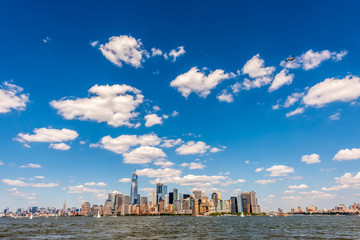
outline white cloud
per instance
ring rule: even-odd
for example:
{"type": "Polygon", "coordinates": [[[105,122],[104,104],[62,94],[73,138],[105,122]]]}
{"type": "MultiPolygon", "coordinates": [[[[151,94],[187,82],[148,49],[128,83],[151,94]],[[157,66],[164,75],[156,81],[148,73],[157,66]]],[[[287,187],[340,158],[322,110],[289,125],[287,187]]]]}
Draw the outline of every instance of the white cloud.
{"type": "Polygon", "coordinates": [[[177,139],[163,139],[163,144],[160,146],[163,147],[168,148],[173,147],[175,146],[183,143],[183,140],[179,138],[177,139]]]}
{"type": "Polygon", "coordinates": [[[193,175],[189,174],[191,175],[186,175],[182,177],[172,177],[158,178],[153,181],[150,182],[153,184],[160,182],[166,184],[178,184],[182,186],[192,186],[205,187],[209,187],[215,184],[220,184],[224,181],[228,179],[228,177],[224,176],[217,176],[197,175],[193,175]]]}
{"type": "Polygon", "coordinates": [[[331,52],[328,50],[324,50],[320,52],[314,52],[311,48],[310,50],[303,54],[299,57],[296,57],[295,60],[287,62],[283,61],[282,61],[280,65],[287,68],[292,68],[292,69],[301,67],[305,70],[308,70],[316,68],[324,61],[331,59],[335,61],[340,61],[345,56],[346,56],[347,52],[346,50],[339,52],[331,52]]]}
{"type": "Polygon", "coordinates": [[[333,198],[337,196],[333,194],[331,194],[325,193],[320,191],[312,190],[314,191],[305,192],[301,192],[298,194],[304,195],[308,198],[315,198],[313,199],[320,198],[333,198]]]}
{"type": "Polygon", "coordinates": [[[30,164],[26,164],[19,167],[20,168],[41,168],[41,165],[37,164],[29,163],[30,164]]]}
{"type": "Polygon", "coordinates": [[[225,102],[230,103],[234,101],[233,95],[226,90],[223,90],[221,94],[217,96],[217,99],[221,102],[225,102]]]}
{"type": "Polygon", "coordinates": [[[156,134],[148,134],[144,135],[122,135],[116,138],[113,138],[109,136],[106,136],[101,139],[100,147],[101,147],[108,150],[118,154],[123,154],[127,152],[131,148],[129,147],[134,147],[138,145],[145,146],[155,146],[160,144],[161,140],[156,134]]]}
{"type": "Polygon", "coordinates": [[[360,95],[360,78],[353,76],[349,75],[342,79],[330,78],[324,80],[324,81],[317,84],[310,88],[307,93],[303,98],[302,102],[307,105],[317,107],[322,107],[326,104],[333,102],[339,101],[344,102],[349,102],[357,99],[360,95]]]}
{"type": "Polygon", "coordinates": [[[124,126],[132,127],[136,126],[130,121],[139,115],[135,110],[143,101],[144,96],[142,95],[140,90],[124,84],[120,85],[116,84],[111,86],[107,85],[96,85],[90,88],[89,92],[95,95],[88,98],[78,98],[74,100],[68,99],[63,99],[56,101],[51,101],[49,105],[58,110],[58,114],[62,115],[67,120],[77,119],[82,120],[93,120],[97,122],[105,122],[110,125],[115,127],[124,126]]]}
{"type": "Polygon", "coordinates": [[[286,69],[282,69],[278,74],[276,74],[274,79],[268,91],[270,92],[274,91],[278,89],[282,86],[286,84],[286,85],[290,85],[292,82],[294,78],[294,74],[287,74],[290,72],[286,69]]]}
{"type": "Polygon", "coordinates": [[[142,44],[140,39],[136,39],[130,36],[124,35],[120,36],[114,36],[109,38],[109,42],[105,44],[101,44],[99,48],[104,56],[111,62],[116,65],[120,67],[125,63],[137,68],[141,67],[141,63],[144,61],[144,57],[149,54],[143,49],[142,44]]]}
{"type": "Polygon", "coordinates": [[[319,155],[314,153],[315,154],[307,155],[303,155],[301,161],[306,163],[307,164],[312,164],[321,162],[320,157],[319,155]]]}
{"type": "Polygon", "coordinates": [[[299,196],[284,196],[280,199],[285,200],[298,200],[302,198],[299,196]]]}
{"type": "Polygon", "coordinates": [[[90,44],[93,48],[94,47],[98,45],[99,43],[99,41],[91,41],[90,44]]]}
{"type": "Polygon", "coordinates": [[[244,74],[248,74],[251,79],[253,80],[245,79],[243,83],[243,88],[247,90],[248,90],[252,88],[258,88],[265,85],[270,84],[272,80],[272,75],[275,70],[275,67],[266,67],[264,66],[265,60],[261,59],[259,54],[258,54],[254,56],[249,60],[248,60],[242,69],[242,73],[244,74]]]}
{"type": "Polygon", "coordinates": [[[131,178],[122,178],[118,180],[118,182],[127,183],[131,182],[131,178]]]}
{"type": "Polygon", "coordinates": [[[231,84],[231,89],[233,93],[237,93],[240,92],[241,86],[242,85],[238,82],[236,83],[232,85],[231,84]]]}
{"type": "Polygon", "coordinates": [[[304,112],[304,108],[300,107],[298,107],[298,108],[286,114],[286,117],[290,117],[296,115],[302,114],[304,112]]]}
{"type": "Polygon", "coordinates": [[[32,135],[28,133],[25,134],[21,133],[18,134],[16,140],[23,143],[28,142],[39,142],[56,143],[73,140],[77,138],[78,137],[78,133],[76,131],[64,128],[63,129],[41,128],[33,130],[34,134],[32,135]]]}
{"type": "Polygon", "coordinates": [[[339,120],[340,118],[340,113],[338,112],[330,116],[329,117],[330,120],[339,120]]]}
{"type": "Polygon", "coordinates": [[[110,191],[108,190],[103,189],[99,189],[88,187],[83,186],[85,185],[80,185],[76,186],[68,186],[68,192],[66,193],[73,194],[77,194],[90,193],[100,198],[103,198],[105,194],[106,194],[110,191]]]}
{"type": "Polygon", "coordinates": [[[70,149],[70,146],[64,143],[52,143],[49,145],[49,149],[50,148],[58,150],[62,150],[65,151],[70,149]]]}
{"type": "Polygon", "coordinates": [[[159,106],[155,105],[154,107],[153,105],[153,110],[156,111],[160,111],[161,110],[159,106]]]}
{"type": "Polygon", "coordinates": [[[305,189],[310,188],[308,186],[304,184],[299,184],[301,185],[292,185],[288,187],[291,189],[305,189]]]}
{"type": "Polygon", "coordinates": [[[99,183],[93,182],[89,182],[84,184],[86,186],[107,186],[107,184],[103,182],[97,182],[99,183]]]}
{"type": "MultiPolygon", "coordinates": [[[[225,150],[220,148],[214,147],[212,147],[210,150],[211,153],[215,153],[225,150]]],[[[223,148],[225,148],[224,146],[223,148]]]]}
{"type": "Polygon", "coordinates": [[[155,159],[164,158],[168,156],[160,149],[155,147],[147,146],[141,146],[137,148],[128,153],[123,154],[124,162],[124,163],[137,164],[143,164],[148,163],[155,159]]]}
{"type": "Polygon", "coordinates": [[[264,185],[270,183],[274,183],[278,181],[275,179],[271,179],[269,180],[259,180],[255,181],[255,183],[264,185]]]}
{"type": "Polygon", "coordinates": [[[34,178],[39,179],[45,179],[45,177],[43,176],[34,176],[34,178]]]}
{"type": "Polygon", "coordinates": [[[295,191],[293,190],[286,190],[282,193],[287,194],[295,193],[295,191]]]}
{"type": "Polygon", "coordinates": [[[334,157],[333,160],[340,161],[353,160],[360,159],[360,148],[354,148],[352,149],[343,149],[338,152],[334,157]]]}
{"type": "Polygon", "coordinates": [[[179,116],[179,112],[178,112],[174,110],[171,115],[172,117],[176,117],[179,116]]]}
{"type": "Polygon", "coordinates": [[[4,162],[0,161],[0,166],[4,165],[4,162]]]}
{"type": "Polygon", "coordinates": [[[176,88],[186,98],[193,92],[197,94],[201,97],[206,98],[210,91],[218,85],[222,81],[230,78],[229,74],[225,73],[224,74],[224,70],[218,69],[214,71],[209,73],[207,77],[204,72],[205,71],[200,71],[197,67],[193,67],[187,72],[176,77],[176,79],[171,82],[169,86],[176,88]]]}
{"type": "Polygon", "coordinates": [[[164,178],[173,177],[177,177],[181,175],[181,170],[172,169],[172,168],[157,169],[145,168],[146,169],[136,170],[136,174],[140,176],[145,176],[151,178],[164,178]]]}
{"type": "Polygon", "coordinates": [[[162,118],[160,117],[156,114],[149,114],[145,116],[146,123],[145,124],[146,127],[150,127],[154,125],[160,124],[160,126],[163,122],[162,123],[162,118]]]}
{"type": "Polygon", "coordinates": [[[304,96],[304,93],[295,92],[293,93],[287,97],[286,101],[284,105],[285,108],[287,108],[293,105],[298,101],[304,96]]]}
{"type": "Polygon", "coordinates": [[[180,47],[176,47],[178,48],[176,49],[171,50],[169,54],[168,53],[169,57],[171,57],[174,59],[171,61],[175,62],[177,57],[181,56],[181,55],[185,54],[185,51],[183,46],[178,46],[180,47]]]}
{"type": "Polygon", "coordinates": [[[22,88],[16,85],[8,83],[9,82],[4,82],[3,85],[0,85],[0,113],[6,113],[11,111],[12,110],[16,110],[20,111],[25,110],[26,106],[26,104],[29,100],[28,96],[30,95],[28,94],[20,94],[23,90],[22,88]]]}
{"type": "Polygon", "coordinates": [[[161,56],[163,54],[161,50],[156,48],[152,48],[151,50],[152,54],[152,56],[161,56]]]}
{"type": "Polygon", "coordinates": [[[175,150],[177,154],[183,155],[194,154],[201,154],[205,153],[209,148],[210,150],[210,146],[205,143],[201,141],[196,142],[194,141],[189,141],[185,144],[184,144],[175,150]]]}
{"type": "Polygon", "coordinates": [[[264,170],[264,167],[260,167],[262,168],[257,168],[256,167],[255,172],[260,172],[264,170]]]}
{"type": "Polygon", "coordinates": [[[223,186],[227,186],[229,185],[242,183],[247,182],[243,179],[233,180],[229,179],[219,185],[223,186]]]}
{"type": "Polygon", "coordinates": [[[360,173],[359,171],[356,175],[353,173],[346,173],[342,176],[340,177],[336,177],[335,179],[337,183],[342,184],[346,184],[350,185],[355,184],[360,184],[360,173]]]}
{"type": "Polygon", "coordinates": [[[166,160],[164,159],[159,159],[153,162],[154,165],[161,166],[163,168],[165,168],[170,167],[174,165],[174,163],[166,160]]]}
{"type": "Polygon", "coordinates": [[[179,166],[183,167],[187,167],[192,170],[195,169],[204,169],[206,166],[200,163],[192,162],[190,163],[184,163],[179,166]]]}
{"type": "Polygon", "coordinates": [[[24,187],[28,187],[45,188],[50,188],[59,186],[59,184],[57,183],[29,183],[19,180],[5,179],[3,179],[0,181],[11,186],[24,187]]]}
{"type": "Polygon", "coordinates": [[[286,176],[290,173],[293,173],[294,171],[295,170],[291,167],[283,165],[275,165],[270,168],[267,168],[266,171],[270,172],[270,176],[274,177],[281,176],[286,176]]]}
{"type": "Polygon", "coordinates": [[[20,197],[28,200],[34,200],[36,195],[36,193],[32,193],[22,192],[18,191],[17,188],[12,188],[14,189],[7,189],[6,191],[12,192],[10,194],[10,196],[20,197]]]}
{"type": "Polygon", "coordinates": [[[50,37],[47,37],[41,40],[45,43],[47,43],[52,40],[50,37]]]}

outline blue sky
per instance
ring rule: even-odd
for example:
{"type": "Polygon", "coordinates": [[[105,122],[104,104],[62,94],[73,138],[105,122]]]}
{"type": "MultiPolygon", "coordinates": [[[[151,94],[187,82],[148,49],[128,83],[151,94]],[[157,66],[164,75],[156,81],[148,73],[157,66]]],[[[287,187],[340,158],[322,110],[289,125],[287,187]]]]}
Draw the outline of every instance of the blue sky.
{"type": "Polygon", "coordinates": [[[142,195],[147,195],[157,181],[167,184],[169,190],[176,186],[182,193],[189,193],[195,188],[210,192],[220,190],[225,198],[243,191],[256,190],[262,210],[312,205],[329,208],[339,203],[349,204],[359,199],[360,174],[359,165],[360,153],[358,120],[360,116],[359,39],[357,12],[359,5],[355,0],[342,3],[335,1],[267,2],[263,1],[241,2],[237,1],[207,2],[178,1],[88,2],[2,1],[0,8],[1,39],[0,50],[0,144],[0,208],[26,207],[30,205],[61,207],[65,200],[71,206],[78,206],[83,201],[89,201],[93,204],[102,204],[107,193],[113,191],[129,194],[131,186],[127,181],[136,168],[142,195]],[[294,61],[284,62],[290,56],[294,57],[294,61]]]}

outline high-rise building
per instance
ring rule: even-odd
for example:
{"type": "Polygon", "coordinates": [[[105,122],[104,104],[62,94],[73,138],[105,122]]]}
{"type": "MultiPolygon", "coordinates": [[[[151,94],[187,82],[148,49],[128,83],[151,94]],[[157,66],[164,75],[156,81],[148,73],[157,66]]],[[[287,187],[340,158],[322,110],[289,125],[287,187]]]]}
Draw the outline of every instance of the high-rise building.
{"type": "Polygon", "coordinates": [[[109,193],[108,196],[108,200],[110,200],[112,204],[112,210],[116,209],[115,208],[116,202],[116,194],[114,193],[109,193]]]}
{"type": "Polygon", "coordinates": [[[193,190],[193,198],[196,199],[200,199],[201,201],[201,191],[199,191],[195,190],[194,192],[193,190]]]}
{"type": "Polygon", "coordinates": [[[238,213],[243,212],[242,205],[242,199],[241,194],[239,194],[236,196],[237,200],[237,211],[238,213]]]}
{"type": "Polygon", "coordinates": [[[211,200],[216,210],[218,201],[218,196],[216,192],[213,192],[211,198],[211,200]]]}
{"type": "Polygon", "coordinates": [[[167,191],[167,186],[165,185],[163,185],[163,196],[164,196],[169,193],[167,191]]]}
{"type": "Polygon", "coordinates": [[[178,194],[178,189],[177,188],[173,188],[173,202],[177,201],[178,199],[179,201],[178,194]]]}
{"type": "Polygon", "coordinates": [[[175,193],[171,192],[169,194],[169,204],[173,204],[174,202],[174,194],[175,193]]]}
{"type": "Polygon", "coordinates": [[[258,202],[256,196],[256,192],[252,191],[253,192],[247,192],[241,193],[242,203],[242,211],[248,213],[259,213],[261,212],[260,207],[258,204],[258,202]]]}
{"type": "Polygon", "coordinates": [[[183,198],[183,194],[181,193],[179,193],[179,199],[177,199],[181,201],[185,198],[183,198]]]}
{"type": "Polygon", "coordinates": [[[156,204],[158,204],[163,198],[163,184],[159,183],[156,185],[156,204]]]}
{"type": "Polygon", "coordinates": [[[186,198],[190,198],[190,194],[183,194],[183,200],[188,199],[186,198]]]}
{"type": "Polygon", "coordinates": [[[237,213],[238,211],[237,197],[232,197],[230,198],[231,206],[231,213],[237,213]]]}
{"type": "Polygon", "coordinates": [[[153,188],[151,198],[152,202],[152,206],[156,205],[155,204],[155,191],[153,188]]]}
{"type": "Polygon", "coordinates": [[[132,176],[131,186],[130,197],[131,205],[139,204],[140,202],[140,196],[138,194],[138,177],[136,173],[135,172],[132,176]]]}

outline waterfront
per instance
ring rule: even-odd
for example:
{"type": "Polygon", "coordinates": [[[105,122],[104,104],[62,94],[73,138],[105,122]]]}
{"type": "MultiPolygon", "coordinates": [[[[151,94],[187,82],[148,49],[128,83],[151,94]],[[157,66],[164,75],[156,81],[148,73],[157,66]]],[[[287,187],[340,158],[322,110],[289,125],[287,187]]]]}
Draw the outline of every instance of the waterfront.
{"type": "Polygon", "coordinates": [[[0,218],[0,238],[5,239],[360,239],[360,217],[356,216],[300,216],[278,217],[255,216],[242,218],[233,216],[213,217],[179,216],[165,216],[161,217],[141,216],[123,216],[121,217],[103,217],[99,219],[92,217],[60,217],[56,219],[54,217],[44,218],[34,218],[31,220],[24,218],[0,218]]]}

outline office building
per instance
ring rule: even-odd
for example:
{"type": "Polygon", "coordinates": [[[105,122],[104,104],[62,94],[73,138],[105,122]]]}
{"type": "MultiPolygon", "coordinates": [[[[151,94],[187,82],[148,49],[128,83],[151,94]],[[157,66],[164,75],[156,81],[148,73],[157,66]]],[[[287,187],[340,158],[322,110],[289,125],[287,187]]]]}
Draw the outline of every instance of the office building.
{"type": "Polygon", "coordinates": [[[138,177],[136,173],[135,172],[132,176],[131,186],[130,197],[131,205],[139,204],[140,202],[140,196],[138,194],[138,177]]]}
{"type": "Polygon", "coordinates": [[[178,189],[177,188],[173,188],[173,202],[177,202],[175,201],[179,200],[178,195],[178,189]]]}

